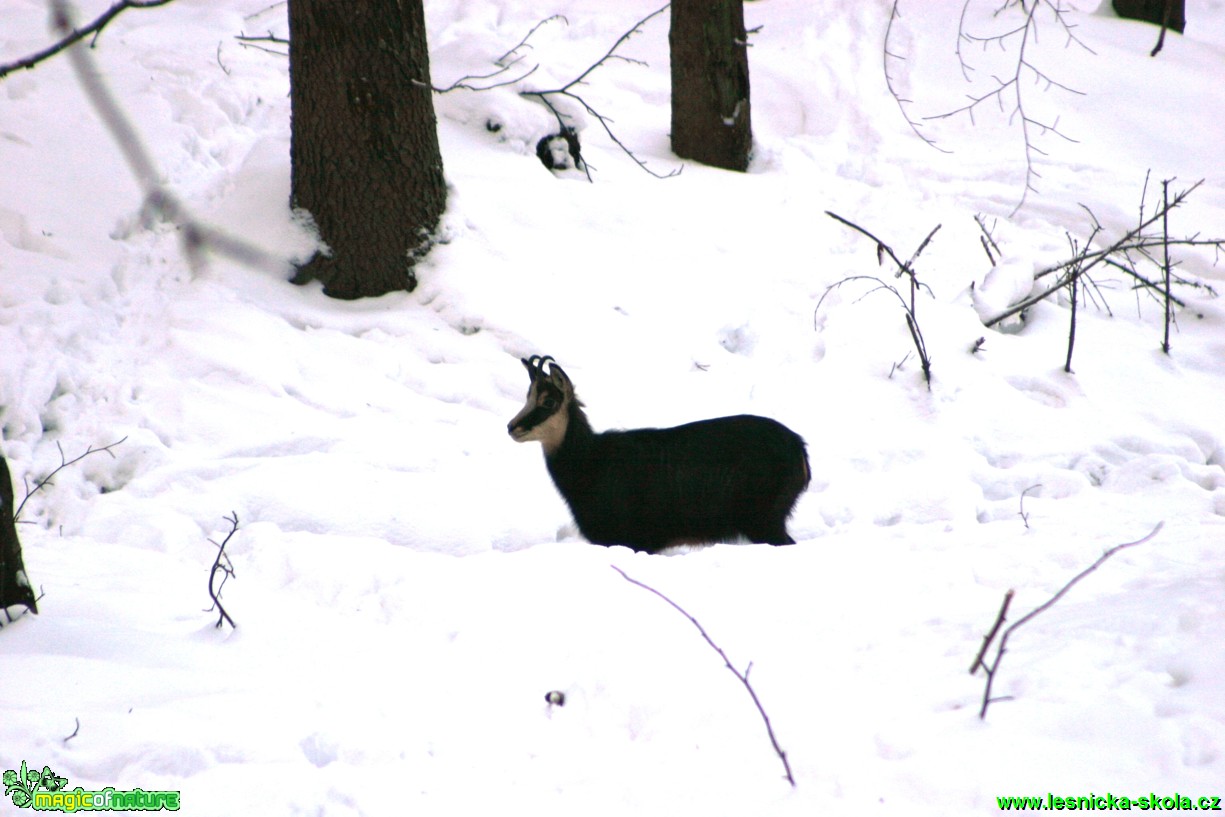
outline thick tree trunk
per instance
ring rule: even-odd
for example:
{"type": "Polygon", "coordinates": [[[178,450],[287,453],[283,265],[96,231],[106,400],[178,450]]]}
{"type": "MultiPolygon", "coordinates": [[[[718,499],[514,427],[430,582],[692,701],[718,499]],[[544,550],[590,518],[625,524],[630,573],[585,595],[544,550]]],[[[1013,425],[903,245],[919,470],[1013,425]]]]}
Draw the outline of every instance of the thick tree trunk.
{"type": "Polygon", "coordinates": [[[749,76],[742,0],[674,0],[671,5],[670,49],[671,57],[672,104],[671,134],[673,151],[679,156],[717,167],[740,171],[747,170],[752,144],[749,76]]]}
{"type": "Polygon", "coordinates": [[[24,605],[32,612],[37,613],[36,598],[24,569],[20,543],[17,536],[14,517],[14,497],[10,473],[5,459],[0,455],[0,612],[14,605],[24,605]]]}
{"type": "Polygon", "coordinates": [[[1113,0],[1113,8],[1120,17],[1141,20],[1160,25],[1164,24],[1170,29],[1182,33],[1185,28],[1185,0],[1113,0]]]}
{"type": "Polygon", "coordinates": [[[376,296],[395,290],[412,290],[417,283],[413,267],[417,256],[427,250],[447,198],[433,106],[422,0],[289,0],[292,125],[292,205],[310,212],[330,253],[319,255],[299,271],[298,281],[321,280],[328,295],[343,298],[376,296]]]}

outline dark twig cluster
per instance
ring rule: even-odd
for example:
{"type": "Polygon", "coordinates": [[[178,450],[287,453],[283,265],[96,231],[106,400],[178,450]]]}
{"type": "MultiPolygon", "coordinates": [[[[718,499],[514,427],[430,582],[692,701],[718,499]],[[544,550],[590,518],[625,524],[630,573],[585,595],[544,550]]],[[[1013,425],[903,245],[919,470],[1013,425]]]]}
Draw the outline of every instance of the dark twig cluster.
{"type": "MultiPolygon", "coordinates": [[[[677,168],[663,175],[652,170],[619,139],[611,127],[613,120],[603,115],[574,90],[584,84],[595,70],[611,61],[619,61],[640,65],[641,61],[617,53],[618,49],[634,35],[640,32],[645,24],[668,9],[668,3],[660,8],[643,17],[617,39],[605,54],[572,79],[557,88],[520,91],[521,96],[537,99],[551,111],[558,122],[560,132],[564,133],[574,126],[566,120],[570,117],[558,110],[554,100],[561,98],[574,101],[596,119],[612,141],[643,170],[657,178],[667,178],[679,174],[682,168],[677,168]]],[[[583,166],[590,180],[590,169],[584,161],[583,166]]]]}
{"type": "Polygon", "coordinates": [[[210,612],[215,608],[219,613],[219,617],[215,627],[221,629],[223,622],[229,624],[232,628],[236,628],[236,624],[226,611],[220,600],[220,595],[225,582],[235,574],[231,560],[225,552],[225,548],[238,529],[239,523],[236,512],[231,512],[231,516],[224,517],[226,521],[230,523],[231,528],[220,544],[210,539],[210,543],[217,547],[217,554],[211,569],[208,584],[208,593],[214,604],[204,612],[210,612]],[[216,580],[219,574],[221,575],[220,583],[214,586],[216,580]]]}
{"type": "Polygon", "coordinates": [[[1072,311],[1067,360],[1065,370],[1070,372],[1071,353],[1075,337],[1075,319],[1077,304],[1088,293],[1098,293],[1094,296],[1108,310],[1099,288],[1092,277],[1093,272],[1107,268],[1123,273],[1130,278],[1135,292],[1145,292],[1162,304],[1165,317],[1162,350],[1169,353],[1169,330],[1175,319],[1174,307],[1186,306],[1171,290],[1173,285],[1201,288],[1215,296],[1215,291],[1208,285],[1178,275],[1175,271],[1178,264],[1170,259],[1170,247],[1211,247],[1218,253],[1225,248],[1225,238],[1202,238],[1197,234],[1171,238],[1168,225],[1169,213],[1184,202],[1190,194],[1202,184],[1202,180],[1171,196],[1169,185],[1172,180],[1164,180],[1162,199],[1147,216],[1142,194],[1139,224],[1103,248],[1094,244],[1105,229],[1086,207],[1093,223],[1088,239],[1080,243],[1069,236],[1070,258],[1041,270],[1033,276],[1038,280],[1053,276],[1054,280],[1035,293],[984,322],[989,327],[1023,311],[1065,288],[1070,292],[1072,311]],[[1158,268],[1159,275],[1151,277],[1141,270],[1145,264],[1158,268]]]}
{"type": "Polygon", "coordinates": [[[783,765],[787,781],[795,788],[796,783],[785,752],[778,743],[770,720],[759,698],[749,680],[749,674],[752,668],[751,662],[743,672],[736,668],[722,648],[718,646],[695,617],[670,598],[658,590],[628,575],[617,566],[611,567],[627,581],[657,596],[689,620],[697,629],[705,641],[720,657],[728,669],[746,689],[763,721],[773,748],[783,765]]]}
{"type": "Polygon", "coordinates": [[[849,282],[861,280],[871,281],[877,284],[868,294],[881,290],[892,292],[904,309],[907,326],[920,361],[925,381],[930,389],[931,379],[931,362],[918,321],[916,295],[920,289],[926,290],[928,294],[932,294],[929,287],[918,280],[914,264],[942,225],[937,225],[926,237],[908,260],[904,261],[899,258],[890,246],[862,227],[841,216],[826,210],[827,215],[839,222],[861,233],[875,242],[878,266],[882,264],[886,255],[896,266],[895,278],[906,276],[909,286],[909,298],[904,297],[894,286],[875,276],[851,276],[841,280],[827,288],[818,302],[815,311],[819,312],[821,304],[831,291],[849,282]]]}
{"type": "Polygon", "coordinates": [[[91,48],[104,27],[123,11],[130,8],[148,8],[166,5],[173,0],[119,0],[90,23],[79,28],[73,26],[59,27],[60,39],[51,46],[11,63],[0,65],[0,79],[17,70],[30,69],[81,40],[92,35],[91,48]]]}
{"type": "Polygon", "coordinates": [[[1010,636],[1015,630],[1050,608],[1064,596],[1071,588],[1121,550],[1148,542],[1158,534],[1164,523],[1159,523],[1149,534],[1138,540],[1117,545],[1106,550],[1096,561],[1073,577],[1047,601],[1002,630],[994,656],[989,664],[985,659],[987,652],[1006,619],[1007,612],[1015,591],[1008,590],[993,626],[985,637],[970,669],[971,676],[981,667],[987,675],[980,711],[980,719],[985,719],[989,706],[996,701],[1009,700],[1011,696],[992,697],[993,684],[1010,636]]]}

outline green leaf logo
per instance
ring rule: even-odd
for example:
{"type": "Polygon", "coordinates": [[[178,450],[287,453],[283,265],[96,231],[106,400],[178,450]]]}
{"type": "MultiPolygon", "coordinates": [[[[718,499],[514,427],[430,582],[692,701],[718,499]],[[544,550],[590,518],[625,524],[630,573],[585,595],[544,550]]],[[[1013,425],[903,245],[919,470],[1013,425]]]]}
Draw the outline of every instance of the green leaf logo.
{"type": "Polygon", "coordinates": [[[19,808],[26,808],[33,804],[35,793],[41,789],[51,792],[61,791],[67,784],[67,779],[57,775],[46,765],[41,771],[29,769],[24,759],[21,764],[20,772],[13,770],[5,770],[0,778],[4,785],[4,794],[11,797],[13,804],[19,808]]]}
{"type": "Polygon", "coordinates": [[[48,791],[55,792],[62,790],[67,784],[67,778],[56,776],[48,766],[44,766],[42,771],[41,782],[42,787],[48,791]]]}

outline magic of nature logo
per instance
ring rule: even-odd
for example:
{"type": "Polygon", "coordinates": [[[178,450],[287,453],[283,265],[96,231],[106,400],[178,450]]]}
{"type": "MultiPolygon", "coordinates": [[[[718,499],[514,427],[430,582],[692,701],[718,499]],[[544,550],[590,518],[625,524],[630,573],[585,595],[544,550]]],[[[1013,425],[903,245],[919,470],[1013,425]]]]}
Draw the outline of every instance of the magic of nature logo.
{"type": "Polygon", "coordinates": [[[84,790],[80,785],[69,791],[67,778],[55,774],[47,765],[40,770],[29,768],[23,759],[20,770],[4,770],[2,778],[5,796],[10,796],[14,805],[20,808],[30,808],[36,811],[55,811],[69,813],[80,811],[177,811],[180,807],[180,791],[147,791],[142,789],[120,790],[108,787],[98,791],[84,790]]]}

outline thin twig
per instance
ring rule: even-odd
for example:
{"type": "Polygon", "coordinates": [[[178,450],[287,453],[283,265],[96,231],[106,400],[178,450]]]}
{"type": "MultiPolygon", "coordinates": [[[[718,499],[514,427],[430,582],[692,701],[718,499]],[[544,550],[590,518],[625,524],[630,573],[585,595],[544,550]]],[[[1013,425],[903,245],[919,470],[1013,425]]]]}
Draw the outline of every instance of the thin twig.
{"type": "Polygon", "coordinates": [[[63,738],[62,741],[65,745],[72,739],[78,736],[80,728],[80,722],[78,717],[74,717],[75,726],[73,732],[69,735],[63,738]]]}
{"type": "MultiPolygon", "coordinates": [[[[570,99],[582,106],[584,110],[596,119],[613,142],[643,170],[656,178],[670,178],[679,174],[683,166],[666,173],[658,173],[649,168],[644,160],[635,155],[616,135],[611,126],[612,121],[600,113],[572,89],[581,84],[598,68],[609,61],[616,60],[641,65],[642,61],[616,54],[617,49],[642,29],[645,24],[668,9],[670,4],[666,4],[642,18],[620,36],[604,55],[571,80],[556,88],[550,89],[521,91],[519,95],[539,99],[556,117],[562,132],[571,125],[565,121],[565,117],[551,102],[549,97],[558,96],[570,99]]],[[[584,168],[590,181],[591,175],[584,161],[584,168]]]]}
{"type": "Polygon", "coordinates": [[[1014,589],[1009,589],[1006,593],[1001,607],[993,625],[988,633],[983,638],[982,644],[968,672],[973,676],[980,666],[987,668],[982,660],[1006,618],[1007,612],[1015,593],[1014,589]]]}
{"type": "Polygon", "coordinates": [[[931,360],[928,355],[917,317],[916,293],[920,289],[926,290],[929,295],[933,294],[929,286],[919,281],[913,267],[914,262],[930,242],[941,225],[937,225],[927,236],[909,260],[904,262],[898,257],[891,247],[865,228],[831,211],[826,211],[826,215],[866,236],[876,243],[878,265],[886,254],[898,268],[895,278],[907,274],[910,287],[909,303],[896,288],[873,276],[850,276],[828,287],[817,304],[814,317],[829,292],[845,283],[855,280],[872,280],[880,285],[875,289],[888,289],[899,299],[905,312],[907,326],[920,359],[925,382],[931,390],[931,360]]]}
{"type": "Polygon", "coordinates": [[[967,31],[967,14],[972,0],[965,0],[959,20],[956,53],[963,77],[969,82],[972,69],[962,51],[962,44],[995,45],[1007,51],[1009,41],[1015,39],[1017,44],[1015,68],[1005,79],[994,75],[995,88],[980,95],[967,94],[968,103],[955,109],[923,118],[927,120],[947,119],[964,114],[976,125],[975,111],[986,103],[994,103],[1001,113],[1006,113],[1010,124],[1018,121],[1023,139],[1026,170],[1023,191],[1012,213],[1020,211],[1030,192],[1037,192],[1036,182],[1041,176],[1037,168],[1038,158],[1048,154],[1036,145],[1037,138],[1050,133],[1072,143],[1077,141],[1059,129],[1058,117],[1053,121],[1040,120],[1028,113],[1022,78],[1032,79],[1032,84],[1041,84],[1046,91],[1054,88],[1078,96],[1084,93],[1057,80],[1043,70],[1027,56],[1027,50],[1038,42],[1037,12],[1045,7],[1050,12],[1054,21],[1065,34],[1067,45],[1077,45],[1090,53],[1095,52],[1074,33],[1075,27],[1064,18],[1069,9],[1057,0],[1034,0],[1030,3],[1009,0],[995,10],[997,17],[1007,10],[1018,6],[1025,18],[1015,26],[1001,33],[984,36],[967,31]]]}
{"type": "Polygon", "coordinates": [[[30,69],[88,36],[93,35],[97,36],[108,23],[126,9],[133,8],[148,8],[166,5],[174,0],[122,0],[113,5],[88,25],[78,28],[71,26],[60,30],[61,38],[57,42],[42,50],[11,63],[0,65],[0,79],[17,70],[30,69]]]}
{"type": "Polygon", "coordinates": [[[1031,491],[1041,488],[1042,484],[1040,483],[1026,487],[1021,493],[1019,501],[1019,513],[1027,530],[1030,527],[1028,521],[1029,515],[1024,508],[1024,500],[1027,494],[1031,491]]]}
{"type": "Polygon", "coordinates": [[[764,723],[773,748],[783,764],[786,778],[793,788],[796,783],[786,755],[777,740],[769,718],[748,677],[752,667],[751,662],[743,673],[734,666],[723,649],[718,646],[695,617],[666,595],[652,587],[631,577],[615,565],[611,567],[627,581],[657,596],[679,612],[693,624],[707,643],[720,657],[729,671],[733,673],[749,694],[764,723]]]}
{"type": "MultiPolygon", "coordinates": [[[[1163,197],[1162,220],[1162,237],[1163,261],[1162,266],[1164,286],[1163,292],[1164,320],[1164,334],[1161,349],[1167,356],[1170,352],[1170,328],[1172,317],[1172,312],[1170,291],[1171,279],[1171,266],[1169,252],[1169,237],[1168,224],[1169,198],[1168,194],[1170,179],[1165,179],[1162,183],[1163,197]]],[[[1169,10],[1167,5],[1166,16],[1168,21],[1169,10]]],[[[1165,26],[1163,22],[1162,35],[1164,36],[1165,26]]]]}
{"type": "MultiPolygon", "coordinates": [[[[989,704],[1005,698],[993,698],[991,693],[993,684],[1003,656],[1006,652],[1007,640],[1014,631],[1054,605],[1075,585],[1098,568],[1111,557],[1123,549],[1146,543],[1154,538],[1163,527],[1164,522],[1159,522],[1149,534],[1138,540],[1117,545],[1108,549],[1095,561],[1072,578],[1048,600],[1006,628],[1000,637],[994,658],[989,667],[982,659],[981,654],[972,667],[971,672],[979,666],[983,667],[987,674],[980,712],[980,719],[985,719],[989,704]]],[[[1008,597],[1014,592],[1009,590],[1003,607],[1007,607],[1008,597]]]]}
{"type": "Polygon", "coordinates": [[[990,232],[987,228],[980,214],[975,214],[974,219],[981,232],[980,241],[993,267],[997,264],[997,256],[1002,259],[1002,253],[990,232]]]}
{"type": "Polygon", "coordinates": [[[59,472],[93,454],[103,452],[115,459],[115,454],[110,450],[126,441],[126,436],[110,444],[94,449],[91,444],[83,454],[70,460],[66,459],[62,446],[59,441],[55,442],[60,455],[61,463],[41,480],[36,482],[33,488],[26,487],[26,494],[14,513],[14,522],[18,521],[24,506],[31,496],[48,485],[53,485],[52,480],[59,472]]]}
{"type": "Polygon", "coordinates": [[[215,608],[219,613],[219,618],[215,626],[221,629],[223,622],[230,624],[231,628],[236,628],[236,624],[226,611],[220,601],[220,594],[226,580],[235,574],[232,563],[225,553],[225,547],[238,529],[239,522],[236,512],[231,511],[231,516],[224,517],[231,525],[231,529],[220,544],[208,540],[218,548],[217,555],[210,571],[208,591],[214,605],[204,612],[210,612],[215,608]],[[222,575],[221,583],[214,590],[214,582],[219,571],[222,575]]]}
{"type": "Polygon", "coordinates": [[[288,46],[291,42],[286,38],[278,37],[270,32],[268,34],[259,36],[240,34],[234,36],[235,39],[241,42],[249,43],[266,42],[275,44],[288,46]]]}
{"type": "Polygon", "coordinates": [[[890,59],[905,62],[905,58],[891,50],[890,44],[894,23],[901,18],[899,7],[901,0],[894,0],[886,28],[882,49],[883,63],[883,71],[888,91],[897,104],[904,119],[914,134],[930,146],[943,153],[951,155],[952,151],[939,146],[933,138],[923,133],[920,125],[909,114],[906,107],[912,100],[902,97],[895,87],[892,73],[890,69],[890,59]]]}

